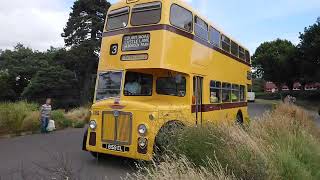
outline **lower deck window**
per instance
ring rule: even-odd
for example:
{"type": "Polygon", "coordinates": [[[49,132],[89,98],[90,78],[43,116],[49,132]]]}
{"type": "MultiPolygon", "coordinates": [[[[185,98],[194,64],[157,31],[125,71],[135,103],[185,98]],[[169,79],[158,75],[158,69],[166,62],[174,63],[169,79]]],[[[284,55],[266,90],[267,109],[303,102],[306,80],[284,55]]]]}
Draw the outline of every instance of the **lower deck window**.
{"type": "Polygon", "coordinates": [[[152,94],[152,88],[153,76],[148,74],[139,73],[133,72],[127,72],[126,75],[125,79],[124,94],[126,96],[151,96],[152,94]]]}
{"type": "Polygon", "coordinates": [[[216,81],[211,81],[210,84],[210,103],[212,104],[216,103],[220,103],[221,101],[221,83],[216,81]]]}
{"type": "Polygon", "coordinates": [[[231,98],[232,102],[239,102],[239,101],[240,97],[239,99],[240,93],[239,85],[232,85],[232,87],[231,98]]]}
{"type": "Polygon", "coordinates": [[[98,101],[106,99],[120,96],[121,88],[121,86],[122,72],[117,72],[109,71],[111,72],[100,73],[98,76],[97,86],[96,91],[96,100],[98,101]]]}
{"type": "Polygon", "coordinates": [[[231,102],[231,84],[227,83],[223,83],[222,88],[222,102],[231,102]]]}
{"type": "Polygon", "coordinates": [[[240,88],[240,100],[241,102],[245,101],[245,86],[241,85],[240,88]]]}
{"type": "Polygon", "coordinates": [[[164,95],[176,96],[183,97],[186,95],[186,81],[185,77],[177,78],[169,77],[165,77],[163,78],[158,78],[156,84],[156,90],[157,94],[164,95]]]}

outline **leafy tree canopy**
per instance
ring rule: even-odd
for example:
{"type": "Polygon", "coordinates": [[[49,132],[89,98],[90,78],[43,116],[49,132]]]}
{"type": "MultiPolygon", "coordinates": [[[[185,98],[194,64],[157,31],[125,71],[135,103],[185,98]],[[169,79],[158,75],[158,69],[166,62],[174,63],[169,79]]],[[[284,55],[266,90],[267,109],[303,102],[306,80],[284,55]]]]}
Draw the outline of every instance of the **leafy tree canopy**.
{"type": "Polygon", "coordinates": [[[61,66],[49,66],[51,67],[44,68],[38,71],[36,75],[32,78],[30,82],[22,94],[24,98],[35,101],[43,100],[46,98],[53,98],[56,102],[60,103],[59,106],[67,107],[71,106],[78,105],[77,101],[74,100],[79,98],[79,93],[77,85],[77,81],[75,78],[74,73],[68,70],[61,66]]]}
{"type": "Polygon", "coordinates": [[[278,39],[277,40],[269,42],[262,43],[257,49],[252,59],[253,65],[257,71],[257,73],[261,75],[265,81],[271,81],[275,83],[279,86],[283,84],[293,85],[293,83],[299,76],[297,69],[297,59],[295,58],[297,54],[297,49],[290,41],[278,39]]]}
{"type": "Polygon", "coordinates": [[[69,60],[68,66],[76,61],[76,65],[72,68],[76,74],[79,81],[81,92],[81,99],[82,103],[86,103],[92,100],[93,95],[94,79],[97,70],[98,62],[98,53],[100,50],[100,46],[103,33],[104,22],[110,3],[105,0],[78,0],[75,1],[67,23],[62,34],[64,38],[66,46],[72,47],[71,52],[72,56],[69,60]]]}
{"type": "Polygon", "coordinates": [[[102,35],[103,31],[104,23],[108,8],[110,7],[110,3],[105,0],[76,0],[72,8],[72,11],[69,16],[69,19],[62,35],[64,37],[66,46],[78,46],[84,43],[88,43],[97,50],[99,49],[102,35]]]}
{"type": "Polygon", "coordinates": [[[299,45],[298,45],[300,53],[301,58],[301,62],[300,64],[302,77],[304,81],[315,82],[320,81],[320,17],[319,17],[316,23],[306,28],[305,29],[303,33],[300,33],[300,39],[301,41],[299,45]]]}

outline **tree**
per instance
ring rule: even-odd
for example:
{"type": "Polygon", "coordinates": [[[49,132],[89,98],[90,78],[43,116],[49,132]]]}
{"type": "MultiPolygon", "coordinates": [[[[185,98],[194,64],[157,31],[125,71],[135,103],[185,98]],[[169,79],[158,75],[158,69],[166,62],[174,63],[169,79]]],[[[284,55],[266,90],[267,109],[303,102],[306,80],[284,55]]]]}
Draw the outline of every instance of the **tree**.
{"type": "Polygon", "coordinates": [[[264,80],[273,82],[277,85],[279,89],[283,89],[280,87],[284,84],[288,85],[291,90],[294,83],[299,77],[298,68],[297,49],[290,41],[278,39],[277,40],[269,42],[262,43],[257,49],[252,59],[254,67],[264,80]]]}
{"type": "Polygon", "coordinates": [[[98,53],[100,49],[101,40],[103,34],[104,20],[109,7],[110,7],[110,3],[105,0],[76,0],[72,8],[72,11],[69,16],[69,19],[64,29],[64,33],[62,33],[62,37],[64,37],[65,43],[66,46],[71,47],[71,52],[75,52],[74,55],[78,57],[77,60],[78,68],[81,68],[76,71],[79,81],[81,89],[81,99],[82,103],[87,103],[91,99],[93,94],[90,90],[94,81],[94,74],[96,74],[98,61],[98,53]]]}
{"type": "Polygon", "coordinates": [[[13,89],[12,88],[10,81],[10,77],[8,71],[0,71],[0,101],[9,101],[7,100],[13,101],[15,98],[15,93],[13,89]]]}
{"type": "Polygon", "coordinates": [[[44,67],[48,67],[49,65],[47,60],[48,58],[45,53],[37,52],[32,51],[30,48],[25,47],[21,44],[15,46],[13,51],[9,50],[5,50],[0,56],[0,71],[5,72],[8,74],[6,78],[7,84],[11,89],[14,93],[15,99],[19,99],[20,96],[24,89],[29,83],[32,77],[36,74],[38,70],[44,67]]]}
{"type": "Polygon", "coordinates": [[[51,67],[44,68],[38,71],[36,75],[32,78],[30,82],[22,94],[23,97],[29,100],[41,102],[44,102],[45,98],[52,98],[55,102],[55,107],[64,108],[68,108],[73,107],[79,105],[79,93],[77,85],[77,81],[75,78],[74,73],[68,70],[61,66],[49,66],[51,67]]]}
{"type": "Polygon", "coordinates": [[[320,17],[319,17],[316,23],[312,25],[307,28],[305,28],[304,33],[300,33],[300,44],[298,45],[300,54],[300,65],[301,79],[302,83],[315,82],[319,82],[320,80],[320,17]]]}

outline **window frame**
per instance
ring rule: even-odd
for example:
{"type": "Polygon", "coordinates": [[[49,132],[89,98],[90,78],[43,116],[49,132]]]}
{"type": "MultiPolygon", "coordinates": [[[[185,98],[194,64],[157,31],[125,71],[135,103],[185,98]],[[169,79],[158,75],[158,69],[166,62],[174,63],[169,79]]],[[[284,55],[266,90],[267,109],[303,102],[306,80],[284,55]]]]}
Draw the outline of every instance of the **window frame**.
{"type": "Polygon", "coordinates": [[[113,31],[122,29],[126,28],[129,24],[130,15],[131,9],[129,6],[124,6],[126,7],[123,7],[116,9],[110,11],[107,15],[106,21],[105,24],[105,31],[113,31]],[[128,17],[127,21],[126,26],[120,28],[108,29],[108,26],[109,16],[111,12],[116,11],[122,9],[126,9],[124,8],[128,8],[128,17]]]}
{"type": "Polygon", "coordinates": [[[227,36],[223,34],[221,34],[221,49],[226,52],[230,53],[231,51],[231,39],[227,36]],[[229,51],[225,50],[223,47],[223,43],[226,43],[229,47],[229,51]],[[223,40],[223,36],[224,38],[229,40],[229,43],[228,43],[224,41],[223,40]]]}
{"type": "Polygon", "coordinates": [[[250,64],[251,64],[251,59],[250,52],[249,51],[245,49],[245,61],[250,64]],[[248,58],[250,59],[247,59],[248,58]]]}
{"type": "Polygon", "coordinates": [[[210,80],[209,89],[209,93],[210,91],[209,96],[209,100],[210,104],[221,104],[222,102],[222,82],[220,81],[210,80]],[[211,99],[211,94],[212,90],[218,90],[219,92],[219,101],[215,103],[212,103],[210,97],[211,99]],[[218,88],[217,83],[220,83],[220,85],[218,88]],[[213,83],[216,85],[212,86],[212,84],[213,83]]]}
{"type": "Polygon", "coordinates": [[[245,61],[246,57],[245,59],[245,49],[241,46],[239,44],[239,58],[244,61],[245,61]],[[240,54],[243,54],[243,58],[241,58],[240,54]],[[242,48],[243,51],[241,51],[242,48]]]}
{"type": "Polygon", "coordinates": [[[194,16],[192,12],[192,11],[189,10],[178,4],[174,3],[170,6],[170,11],[169,18],[170,24],[175,27],[186,32],[191,33],[194,31],[194,18],[193,18],[194,16]],[[172,10],[173,6],[176,6],[181,8],[185,10],[191,14],[191,27],[190,31],[189,31],[184,28],[178,26],[173,23],[172,22],[172,18],[171,13],[172,15],[172,10]]]}
{"type": "Polygon", "coordinates": [[[184,76],[181,78],[184,79],[185,83],[185,92],[184,96],[175,95],[165,94],[160,94],[158,91],[158,87],[157,89],[158,85],[157,87],[158,81],[160,79],[166,79],[171,77],[158,77],[154,80],[156,81],[155,84],[156,88],[155,86],[156,94],[162,96],[160,95],[164,96],[177,97],[182,98],[186,97],[187,93],[187,78],[184,76]]]}
{"type": "Polygon", "coordinates": [[[122,85],[124,80],[124,71],[118,70],[114,70],[116,71],[106,71],[98,72],[97,75],[96,83],[95,88],[94,100],[95,102],[99,102],[105,100],[114,98],[121,97],[123,89],[122,85]],[[120,87],[118,96],[103,98],[102,98],[98,100],[97,99],[97,95],[98,97],[97,93],[99,92],[97,92],[99,85],[99,83],[98,85],[100,78],[99,80],[100,76],[100,75],[110,73],[110,72],[115,73],[121,73],[120,87]]]}
{"type": "Polygon", "coordinates": [[[234,57],[239,57],[239,47],[238,43],[234,42],[236,41],[231,40],[230,47],[230,51],[231,55],[236,56],[234,57]],[[237,52],[235,55],[233,51],[234,50],[233,47],[235,44],[237,46],[236,50],[237,48],[237,52]]]}
{"type": "MultiPolygon", "coordinates": [[[[163,11],[162,7],[163,9],[162,2],[160,1],[153,1],[155,2],[150,2],[138,4],[134,5],[131,11],[130,24],[132,26],[139,26],[152,25],[157,24],[161,21],[162,17],[162,9],[163,11]],[[148,23],[136,25],[132,24],[133,15],[135,6],[143,5],[147,4],[151,4],[153,3],[159,3],[160,5],[160,18],[158,22],[149,24],[148,23]]],[[[151,10],[146,10],[149,11],[151,10]]],[[[156,10],[158,10],[157,8],[156,10]]],[[[140,10],[139,12],[141,12],[140,10]]]]}
{"type": "Polygon", "coordinates": [[[123,78],[123,85],[122,85],[123,87],[122,92],[123,96],[128,97],[149,97],[153,96],[153,92],[154,76],[153,74],[144,73],[131,71],[126,71],[123,78]],[[152,81],[150,82],[152,82],[151,87],[151,94],[149,95],[126,95],[125,90],[126,81],[127,73],[133,73],[147,75],[152,77],[152,81]]]}
{"type": "Polygon", "coordinates": [[[226,82],[222,82],[221,90],[222,94],[221,93],[222,98],[222,100],[221,98],[222,103],[231,103],[232,101],[231,97],[232,87],[231,83],[226,82]],[[228,90],[229,92],[229,101],[224,101],[223,98],[223,90],[228,90]],[[231,87],[224,88],[224,84],[225,84],[229,86],[231,87]]]}
{"type": "Polygon", "coordinates": [[[238,93],[237,98],[238,100],[237,101],[233,101],[231,96],[231,102],[234,103],[240,102],[240,85],[236,84],[232,84],[231,87],[231,94],[233,94],[233,92],[237,91],[238,92],[237,95],[238,93]],[[237,89],[234,87],[237,86],[237,89]]]}
{"type": "Polygon", "coordinates": [[[244,85],[240,85],[240,93],[239,98],[240,102],[246,102],[246,91],[247,93],[246,86],[244,85]],[[241,89],[243,86],[243,99],[241,99],[241,89]]]}
{"type": "Polygon", "coordinates": [[[204,40],[209,41],[209,25],[206,21],[199,17],[200,16],[195,15],[194,18],[194,26],[193,24],[194,28],[194,34],[198,37],[204,40]],[[198,32],[197,34],[196,27],[197,25],[199,29],[200,28],[205,31],[207,32],[207,34],[206,39],[200,36],[198,32]],[[205,29],[197,23],[195,23],[199,21],[199,20],[203,22],[206,26],[206,29],[205,29]]]}
{"type": "Polygon", "coordinates": [[[209,32],[208,30],[209,34],[209,43],[215,46],[216,47],[221,48],[221,32],[212,26],[210,24],[209,28],[209,32]],[[211,34],[212,36],[211,32],[215,32],[210,30],[216,30],[214,31],[219,33],[219,42],[217,44],[210,40],[213,40],[211,38],[211,34]]]}

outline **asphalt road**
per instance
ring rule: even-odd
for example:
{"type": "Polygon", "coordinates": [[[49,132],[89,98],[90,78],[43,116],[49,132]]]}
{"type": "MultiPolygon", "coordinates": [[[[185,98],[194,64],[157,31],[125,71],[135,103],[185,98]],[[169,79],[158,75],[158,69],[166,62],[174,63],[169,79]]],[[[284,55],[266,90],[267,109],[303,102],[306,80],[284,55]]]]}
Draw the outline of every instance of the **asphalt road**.
{"type": "MultiPolygon", "coordinates": [[[[63,179],[56,175],[56,172],[64,172],[68,174],[78,175],[76,178],[86,179],[95,179],[108,180],[119,179],[127,174],[135,171],[135,166],[134,161],[128,159],[113,157],[105,157],[98,160],[94,159],[90,154],[81,150],[82,139],[84,131],[84,129],[69,129],[44,135],[40,134],[6,139],[0,139],[0,180],[5,180],[10,179],[15,180],[24,179],[22,180],[51,179],[63,179]]],[[[252,118],[260,116],[266,111],[271,109],[271,105],[258,104],[249,104],[249,113],[252,118]]]]}

